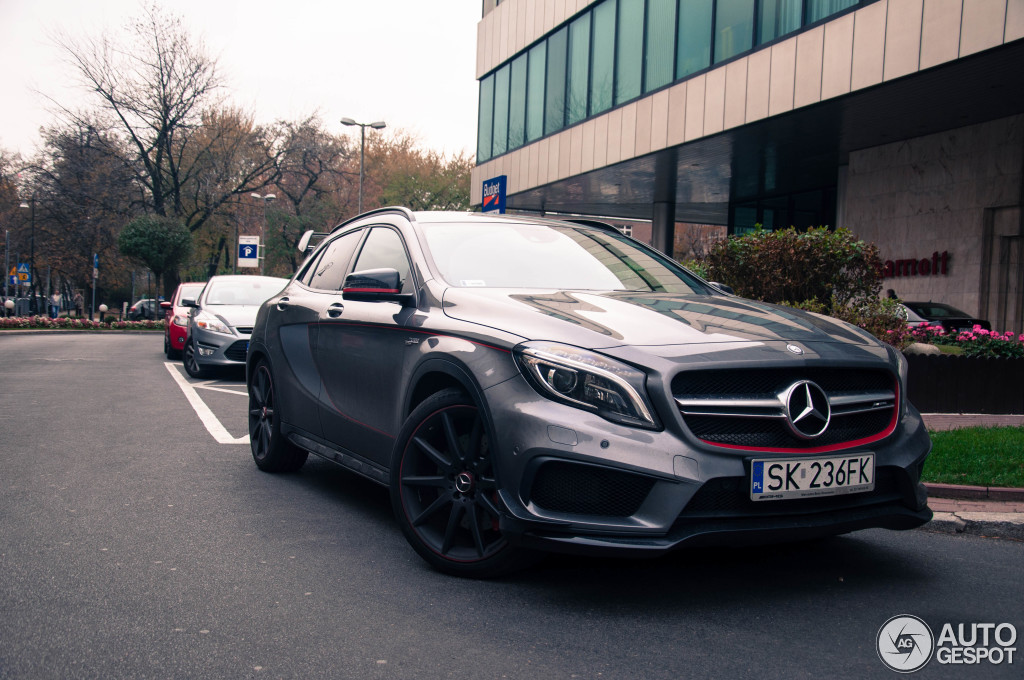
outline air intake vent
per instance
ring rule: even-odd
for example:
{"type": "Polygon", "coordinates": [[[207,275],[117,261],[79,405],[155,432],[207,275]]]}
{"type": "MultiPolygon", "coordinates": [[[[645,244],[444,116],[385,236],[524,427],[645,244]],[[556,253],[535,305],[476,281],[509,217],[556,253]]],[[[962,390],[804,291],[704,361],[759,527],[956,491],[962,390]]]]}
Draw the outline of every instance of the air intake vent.
{"type": "Polygon", "coordinates": [[[540,467],[534,479],[531,491],[531,501],[539,507],[550,511],[566,513],[618,517],[632,516],[641,506],[654,484],[653,479],[613,469],[560,461],[549,461],[540,467]]]}

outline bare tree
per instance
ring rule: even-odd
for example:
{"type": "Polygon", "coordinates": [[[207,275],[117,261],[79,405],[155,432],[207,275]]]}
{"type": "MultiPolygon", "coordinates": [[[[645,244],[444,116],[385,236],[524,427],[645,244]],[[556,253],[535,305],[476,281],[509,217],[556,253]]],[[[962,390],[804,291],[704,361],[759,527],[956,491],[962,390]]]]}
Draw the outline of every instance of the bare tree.
{"type": "Polygon", "coordinates": [[[92,268],[91,253],[97,253],[100,259],[101,283],[107,285],[122,274],[123,262],[117,251],[117,234],[123,224],[142,210],[143,197],[123,161],[124,154],[117,141],[80,117],[78,122],[43,130],[44,150],[24,172],[35,198],[38,248],[55,274],[79,287],[86,287],[91,280],[92,268]]]}
{"type": "MultiPolygon", "coordinates": [[[[195,231],[232,196],[258,189],[274,180],[274,161],[264,132],[254,127],[248,117],[232,109],[223,109],[219,93],[223,85],[214,59],[208,55],[202,42],[193,38],[185,29],[179,17],[171,16],[153,4],[144,10],[141,18],[130,23],[123,37],[107,33],[78,40],[65,34],[56,41],[84,86],[96,95],[111,130],[116,131],[131,152],[124,159],[147,195],[147,212],[182,218],[191,231],[195,231]],[[219,173],[216,183],[209,181],[212,173],[219,173]]],[[[65,110],[65,114],[75,120],[79,116],[65,110]]]]}
{"type": "MultiPolygon", "coordinates": [[[[194,233],[216,215],[228,213],[238,197],[272,184],[277,175],[275,146],[271,131],[255,125],[248,114],[227,106],[220,95],[223,85],[214,59],[209,56],[202,42],[189,35],[180,18],[152,5],[144,9],[140,18],[129,23],[123,34],[107,34],[79,39],[63,34],[55,40],[84,87],[94,94],[101,108],[94,115],[103,121],[107,135],[143,195],[143,212],[178,218],[194,233]]],[[[168,295],[178,283],[177,271],[168,271],[166,281],[168,295]]],[[[77,124],[85,124],[82,115],[63,108],[64,117],[77,124]]]]}

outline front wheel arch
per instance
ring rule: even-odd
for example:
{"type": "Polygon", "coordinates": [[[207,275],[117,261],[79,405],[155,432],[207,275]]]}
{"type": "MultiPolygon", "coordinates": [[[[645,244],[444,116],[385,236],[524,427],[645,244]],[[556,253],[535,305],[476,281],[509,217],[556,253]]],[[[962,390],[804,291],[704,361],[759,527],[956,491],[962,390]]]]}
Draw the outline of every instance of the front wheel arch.
{"type": "Polygon", "coordinates": [[[497,467],[494,463],[493,428],[485,410],[461,388],[451,387],[432,394],[413,409],[396,439],[390,466],[390,495],[393,511],[405,537],[418,554],[434,568],[449,574],[474,578],[486,578],[504,574],[532,563],[536,558],[535,554],[512,545],[501,532],[500,521],[506,512],[500,499],[497,467]]]}

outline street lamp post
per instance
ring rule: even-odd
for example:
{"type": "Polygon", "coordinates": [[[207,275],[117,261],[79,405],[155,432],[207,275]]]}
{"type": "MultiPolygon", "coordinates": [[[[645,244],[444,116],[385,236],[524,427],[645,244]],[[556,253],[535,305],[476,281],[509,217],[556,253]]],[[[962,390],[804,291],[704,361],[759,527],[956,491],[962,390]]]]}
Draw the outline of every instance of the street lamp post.
{"type": "MultiPolygon", "coordinates": [[[[260,226],[261,231],[260,238],[260,247],[265,248],[266,207],[268,203],[276,199],[276,194],[270,192],[264,195],[254,192],[249,196],[261,200],[263,207],[263,219],[260,226]]],[[[261,276],[264,272],[264,263],[265,257],[259,258],[259,250],[257,250],[257,254],[259,265],[259,269],[261,276]]],[[[238,235],[236,227],[236,240],[235,257],[236,269],[239,250],[238,235]]]]}
{"type": "Polygon", "coordinates": [[[367,126],[375,129],[382,129],[386,127],[386,122],[380,121],[369,123],[360,123],[348,117],[340,119],[342,124],[348,126],[358,125],[360,128],[361,141],[360,139],[360,170],[358,190],[358,214],[363,212],[362,204],[363,188],[364,166],[365,129],[367,126]]]}
{"type": "Polygon", "coordinates": [[[5,263],[3,275],[4,275],[4,300],[8,300],[8,288],[10,272],[9,243],[9,229],[5,229],[5,263]]]}
{"type": "Polygon", "coordinates": [[[35,211],[35,197],[30,198],[31,204],[23,202],[19,205],[21,209],[31,209],[30,271],[30,313],[34,315],[38,312],[36,296],[35,294],[36,288],[36,283],[34,261],[34,255],[35,211]]]}

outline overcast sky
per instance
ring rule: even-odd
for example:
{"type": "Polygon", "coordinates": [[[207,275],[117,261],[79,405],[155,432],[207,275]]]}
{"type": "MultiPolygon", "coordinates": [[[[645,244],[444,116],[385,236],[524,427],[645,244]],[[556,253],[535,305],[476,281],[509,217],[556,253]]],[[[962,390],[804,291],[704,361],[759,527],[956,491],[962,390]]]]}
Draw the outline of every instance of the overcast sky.
{"type": "MultiPolygon", "coordinates": [[[[318,110],[328,131],[356,133],[338,123],[343,116],[363,122],[383,120],[391,127],[403,128],[417,135],[424,146],[449,154],[475,151],[477,88],[475,79],[476,25],[480,18],[480,1],[473,0],[162,0],[159,4],[183,17],[193,36],[203,39],[210,55],[218,59],[231,102],[250,110],[261,124],[279,119],[298,120],[318,110]]],[[[74,84],[72,71],[62,63],[51,36],[61,29],[76,37],[124,27],[127,19],[142,14],[139,0],[0,0],[0,147],[29,156],[39,147],[38,127],[53,122],[52,107],[37,90],[74,109],[89,101],[74,84]]]]}

